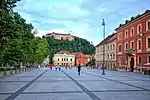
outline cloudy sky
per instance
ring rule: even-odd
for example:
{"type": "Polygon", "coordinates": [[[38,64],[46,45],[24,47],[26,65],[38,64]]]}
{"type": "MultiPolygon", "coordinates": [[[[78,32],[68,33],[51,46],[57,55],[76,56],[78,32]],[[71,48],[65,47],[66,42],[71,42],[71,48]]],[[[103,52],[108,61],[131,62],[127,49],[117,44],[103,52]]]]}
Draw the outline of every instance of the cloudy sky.
{"type": "Polygon", "coordinates": [[[102,27],[101,22],[102,24],[102,19],[104,18],[106,22],[106,37],[115,31],[113,30],[119,26],[119,24],[124,23],[125,20],[129,19],[133,16],[143,13],[146,9],[150,9],[150,0],[20,0],[22,1],[18,2],[17,6],[14,10],[20,13],[23,18],[27,20],[28,23],[32,23],[34,27],[34,28],[38,30],[38,36],[42,36],[48,33],[53,31],[56,32],[62,32],[64,33],[71,32],[71,34],[81,37],[93,42],[94,44],[95,45],[99,43],[103,38],[103,34],[102,27]]]}

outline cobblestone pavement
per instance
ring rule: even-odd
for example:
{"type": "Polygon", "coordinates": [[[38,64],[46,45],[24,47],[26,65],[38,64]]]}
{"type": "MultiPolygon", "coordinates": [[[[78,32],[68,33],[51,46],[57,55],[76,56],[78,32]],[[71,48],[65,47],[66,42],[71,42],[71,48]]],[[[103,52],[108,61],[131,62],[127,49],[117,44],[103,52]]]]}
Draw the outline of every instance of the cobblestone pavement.
{"type": "Polygon", "coordinates": [[[110,71],[106,71],[106,75],[101,75],[102,71],[98,69],[90,69],[82,68],[82,71],[80,76],[77,75],[77,70],[76,68],[68,69],[64,69],[63,67],[61,71],[51,70],[47,68],[41,68],[39,69],[33,70],[28,72],[24,72],[20,74],[6,77],[2,78],[0,78],[0,100],[150,100],[150,76],[146,75],[142,75],[135,73],[128,72],[110,71]]]}

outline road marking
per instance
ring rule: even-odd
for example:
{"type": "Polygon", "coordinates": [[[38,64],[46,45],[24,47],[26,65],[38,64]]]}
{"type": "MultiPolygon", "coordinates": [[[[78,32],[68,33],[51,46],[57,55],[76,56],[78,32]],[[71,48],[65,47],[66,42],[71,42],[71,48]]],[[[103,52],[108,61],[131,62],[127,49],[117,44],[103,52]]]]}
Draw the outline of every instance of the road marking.
{"type": "Polygon", "coordinates": [[[53,91],[51,92],[24,92],[21,94],[44,94],[57,93],[83,93],[85,91],[53,91]]]}
{"type": "Polygon", "coordinates": [[[45,73],[49,70],[47,70],[45,71],[38,76],[34,79],[21,88],[7,98],[4,100],[13,100],[18,96],[26,89],[34,82],[45,73]]]}
{"type": "Polygon", "coordinates": [[[133,85],[126,83],[115,80],[109,79],[105,77],[103,77],[89,73],[90,72],[83,72],[86,74],[98,77],[103,79],[107,79],[106,80],[118,83],[130,86],[144,90],[149,91],[150,91],[150,90],[145,88],[133,85]]]}
{"type": "Polygon", "coordinates": [[[92,100],[102,100],[100,98],[90,91],[77,81],[70,76],[66,73],[63,71],[62,72],[68,77],[78,86],[90,97],[91,97],[92,100]]]}

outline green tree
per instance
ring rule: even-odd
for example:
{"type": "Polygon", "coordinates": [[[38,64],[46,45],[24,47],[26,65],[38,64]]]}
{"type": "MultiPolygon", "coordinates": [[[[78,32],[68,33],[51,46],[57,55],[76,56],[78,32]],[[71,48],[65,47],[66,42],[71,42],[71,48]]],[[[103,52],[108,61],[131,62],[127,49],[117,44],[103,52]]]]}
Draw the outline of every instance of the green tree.
{"type": "Polygon", "coordinates": [[[91,66],[95,65],[95,59],[93,58],[91,59],[90,60],[87,64],[87,65],[91,66]]]}

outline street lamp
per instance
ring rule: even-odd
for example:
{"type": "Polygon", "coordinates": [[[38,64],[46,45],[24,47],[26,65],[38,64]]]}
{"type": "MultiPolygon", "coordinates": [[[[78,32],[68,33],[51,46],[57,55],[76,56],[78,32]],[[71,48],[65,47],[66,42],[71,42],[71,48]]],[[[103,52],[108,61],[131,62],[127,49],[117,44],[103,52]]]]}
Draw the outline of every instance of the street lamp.
{"type": "MultiPolygon", "coordinates": [[[[103,41],[103,63],[102,70],[102,75],[105,75],[105,66],[104,68],[105,62],[105,45],[103,41]]],[[[103,30],[103,40],[105,39],[105,22],[103,18],[102,22],[103,30]]]]}

